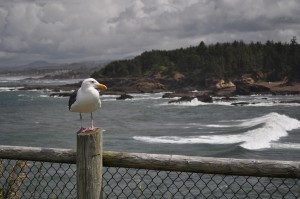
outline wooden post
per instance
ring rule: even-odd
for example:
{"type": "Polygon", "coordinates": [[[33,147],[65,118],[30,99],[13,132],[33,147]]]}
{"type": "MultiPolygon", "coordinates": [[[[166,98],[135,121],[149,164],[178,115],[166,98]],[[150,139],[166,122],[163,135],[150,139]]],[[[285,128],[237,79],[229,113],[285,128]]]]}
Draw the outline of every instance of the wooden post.
{"type": "Polygon", "coordinates": [[[95,199],[102,198],[102,129],[98,129],[95,131],[81,132],[77,134],[77,157],[76,161],[77,169],[77,199],[95,199]]]}

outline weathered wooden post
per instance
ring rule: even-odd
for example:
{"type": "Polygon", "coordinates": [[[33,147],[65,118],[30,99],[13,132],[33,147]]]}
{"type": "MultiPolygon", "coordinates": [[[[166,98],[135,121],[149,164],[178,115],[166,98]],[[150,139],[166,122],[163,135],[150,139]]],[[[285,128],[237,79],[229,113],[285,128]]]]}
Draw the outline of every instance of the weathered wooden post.
{"type": "Polygon", "coordinates": [[[77,199],[95,199],[102,198],[102,138],[102,129],[97,129],[96,131],[80,132],[77,135],[77,157],[76,161],[77,169],[77,199]]]}

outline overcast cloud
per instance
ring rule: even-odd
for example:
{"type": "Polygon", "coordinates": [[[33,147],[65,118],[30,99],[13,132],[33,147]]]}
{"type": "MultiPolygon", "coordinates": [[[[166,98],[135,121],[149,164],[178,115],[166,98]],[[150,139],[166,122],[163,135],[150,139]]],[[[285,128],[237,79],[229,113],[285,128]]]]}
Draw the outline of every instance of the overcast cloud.
{"type": "Polygon", "coordinates": [[[0,5],[0,65],[25,64],[37,60],[44,60],[57,63],[109,59],[118,59],[132,55],[136,55],[146,50],[159,49],[170,49],[195,45],[203,41],[207,43],[224,42],[236,40],[265,42],[267,40],[289,42],[294,35],[299,39],[300,27],[300,1],[295,0],[179,0],[43,0],[1,0],[0,5]]]}

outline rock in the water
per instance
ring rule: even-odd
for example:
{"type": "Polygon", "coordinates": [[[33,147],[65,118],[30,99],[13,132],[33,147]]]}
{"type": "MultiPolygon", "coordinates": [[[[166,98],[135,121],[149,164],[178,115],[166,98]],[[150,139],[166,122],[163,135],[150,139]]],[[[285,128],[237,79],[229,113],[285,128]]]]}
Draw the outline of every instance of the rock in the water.
{"type": "Polygon", "coordinates": [[[280,101],[280,103],[293,103],[300,104],[300,100],[290,100],[286,101],[280,101]]]}
{"type": "Polygon", "coordinates": [[[213,103],[213,98],[211,96],[207,95],[198,95],[197,97],[198,101],[200,101],[206,103],[213,103]]]}
{"type": "Polygon", "coordinates": [[[242,106],[251,104],[248,102],[237,102],[235,103],[230,104],[236,106],[242,106]]]}
{"type": "Polygon", "coordinates": [[[121,94],[120,96],[116,98],[116,100],[120,100],[131,99],[133,98],[133,96],[126,94],[121,94]]]}
{"type": "Polygon", "coordinates": [[[260,85],[252,84],[248,84],[244,82],[240,81],[236,82],[235,81],[236,89],[235,94],[238,95],[249,95],[255,93],[270,93],[270,88],[260,85]]]}
{"type": "Polygon", "coordinates": [[[194,99],[197,98],[197,100],[205,103],[212,103],[213,101],[212,97],[208,95],[200,95],[194,96],[186,95],[188,96],[184,96],[176,100],[172,100],[168,102],[171,103],[175,103],[186,102],[190,102],[194,99]]]}
{"type": "Polygon", "coordinates": [[[218,101],[228,102],[235,101],[238,99],[236,98],[232,98],[234,97],[225,96],[227,97],[223,97],[219,99],[215,99],[218,101]]]}
{"type": "Polygon", "coordinates": [[[168,101],[170,102],[167,103],[174,103],[187,102],[191,102],[195,97],[188,96],[184,96],[179,99],[175,100],[168,101]]]}
{"type": "Polygon", "coordinates": [[[176,94],[178,93],[166,93],[164,94],[163,94],[162,98],[169,98],[180,97],[176,94]]]}

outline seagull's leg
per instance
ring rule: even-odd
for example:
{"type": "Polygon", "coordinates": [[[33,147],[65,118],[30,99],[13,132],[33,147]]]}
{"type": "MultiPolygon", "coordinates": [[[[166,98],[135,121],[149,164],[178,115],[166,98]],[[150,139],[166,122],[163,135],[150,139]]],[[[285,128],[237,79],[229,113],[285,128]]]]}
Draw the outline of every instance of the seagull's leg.
{"type": "Polygon", "coordinates": [[[82,131],[82,132],[93,131],[96,129],[93,124],[93,114],[91,111],[91,127],[87,128],[83,128],[82,131]]]}
{"type": "Polygon", "coordinates": [[[82,114],[80,112],[80,116],[81,126],[81,131],[83,129],[82,120],[82,114]]]}
{"type": "Polygon", "coordinates": [[[82,115],[80,111],[79,115],[80,113],[80,118],[81,126],[80,131],[79,129],[78,133],[84,132],[85,129],[83,128],[82,121],[82,115]]]}
{"type": "Polygon", "coordinates": [[[93,124],[93,114],[91,111],[91,127],[84,129],[83,133],[84,132],[89,131],[94,131],[96,129],[93,124]]]}
{"type": "Polygon", "coordinates": [[[93,115],[91,111],[91,125],[92,123],[91,129],[94,129],[93,122],[93,115]]]}

